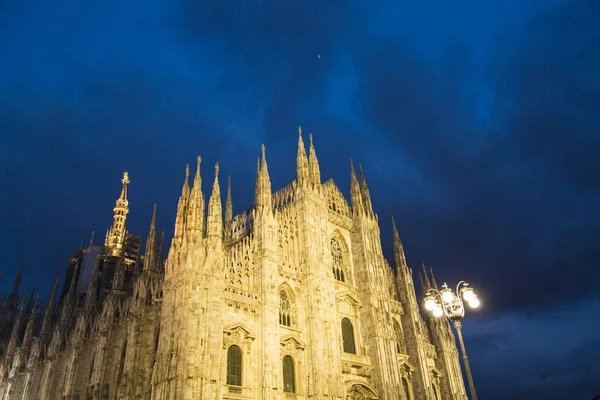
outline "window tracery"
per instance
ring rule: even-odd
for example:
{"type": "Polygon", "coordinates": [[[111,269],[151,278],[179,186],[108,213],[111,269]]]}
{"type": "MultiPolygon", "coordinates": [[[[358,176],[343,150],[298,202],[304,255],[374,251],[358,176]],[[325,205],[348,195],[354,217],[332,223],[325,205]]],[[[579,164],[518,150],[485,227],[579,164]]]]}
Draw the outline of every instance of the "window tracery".
{"type": "Polygon", "coordinates": [[[281,288],[279,295],[280,295],[280,300],[279,321],[280,325],[291,327],[291,304],[290,299],[286,290],[281,288]]]}
{"type": "Polygon", "coordinates": [[[335,279],[342,282],[346,282],[347,277],[348,277],[344,267],[344,262],[343,258],[342,249],[339,242],[336,238],[332,238],[330,246],[331,246],[332,264],[332,268],[333,274],[335,279]]]}

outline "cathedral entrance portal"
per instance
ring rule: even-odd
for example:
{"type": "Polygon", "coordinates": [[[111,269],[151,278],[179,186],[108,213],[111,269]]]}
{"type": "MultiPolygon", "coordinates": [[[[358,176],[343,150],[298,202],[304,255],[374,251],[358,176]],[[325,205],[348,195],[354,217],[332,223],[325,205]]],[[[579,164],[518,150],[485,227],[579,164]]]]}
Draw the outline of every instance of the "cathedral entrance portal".
{"type": "Polygon", "coordinates": [[[362,384],[352,384],[347,390],[346,400],[374,400],[378,399],[378,397],[374,390],[362,384]]]}

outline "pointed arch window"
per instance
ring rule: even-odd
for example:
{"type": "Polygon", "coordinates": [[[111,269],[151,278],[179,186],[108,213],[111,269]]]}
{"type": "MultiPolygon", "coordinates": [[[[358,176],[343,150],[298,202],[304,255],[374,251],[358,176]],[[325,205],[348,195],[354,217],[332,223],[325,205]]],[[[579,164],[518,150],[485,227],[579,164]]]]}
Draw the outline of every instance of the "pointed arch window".
{"type": "Polygon", "coordinates": [[[341,325],[342,330],[343,350],[345,353],[356,354],[355,338],[353,326],[348,318],[343,318],[341,325]]]}
{"type": "Polygon", "coordinates": [[[343,256],[342,253],[342,249],[339,242],[336,238],[332,238],[330,244],[331,248],[332,262],[333,262],[332,267],[333,274],[335,279],[342,282],[346,282],[347,276],[344,266],[343,256]]]}
{"type": "Polygon", "coordinates": [[[235,345],[229,347],[227,355],[227,384],[234,386],[242,386],[242,352],[239,346],[235,345]]]}
{"type": "Polygon", "coordinates": [[[279,321],[280,325],[291,327],[291,304],[289,295],[285,289],[280,289],[280,300],[279,321]]]}
{"type": "Polygon", "coordinates": [[[406,377],[402,377],[401,380],[405,398],[407,400],[412,400],[410,388],[410,385],[408,380],[406,377]]]}
{"type": "Polygon", "coordinates": [[[295,367],[293,358],[289,355],[286,355],[283,359],[282,366],[283,372],[284,388],[284,392],[289,393],[295,393],[295,367]]]}

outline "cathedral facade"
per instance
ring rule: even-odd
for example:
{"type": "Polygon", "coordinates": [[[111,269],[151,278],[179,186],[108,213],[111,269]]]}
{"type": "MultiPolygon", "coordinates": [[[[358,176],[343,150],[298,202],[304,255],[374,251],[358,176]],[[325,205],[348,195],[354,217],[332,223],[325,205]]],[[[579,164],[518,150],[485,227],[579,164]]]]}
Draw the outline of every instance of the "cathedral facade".
{"type": "MultiPolygon", "coordinates": [[[[63,297],[57,300],[58,275],[47,304],[18,294],[18,286],[2,301],[2,359],[0,367],[0,396],[4,399],[146,399],[157,400],[228,399],[405,399],[444,400],[467,399],[455,339],[448,322],[421,315],[413,278],[394,224],[394,270],[383,256],[378,221],[361,168],[358,176],[350,165],[350,204],[332,180],[323,183],[311,136],[308,155],[300,131],[296,163],[297,179],[278,191],[272,192],[264,145],[257,169],[254,205],[234,217],[229,183],[223,215],[217,163],[208,200],[203,191],[199,156],[193,181],[189,184],[189,166],[177,207],[174,235],[165,261],[162,257],[162,240],[156,236],[156,206],[143,257],[125,251],[128,176],[115,206],[113,224],[93,263],[77,259],[63,297]]],[[[436,285],[434,278],[425,274],[422,286],[436,285]]]]}

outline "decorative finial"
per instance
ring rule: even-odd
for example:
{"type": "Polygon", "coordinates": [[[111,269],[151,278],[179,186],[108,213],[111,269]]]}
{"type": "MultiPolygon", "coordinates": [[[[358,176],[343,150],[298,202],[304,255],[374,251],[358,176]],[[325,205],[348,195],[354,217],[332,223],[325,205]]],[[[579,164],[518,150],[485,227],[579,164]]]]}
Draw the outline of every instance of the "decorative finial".
{"type": "Polygon", "coordinates": [[[157,203],[154,203],[153,208],[154,213],[156,213],[157,207],[157,203]]]}
{"type": "Polygon", "coordinates": [[[312,133],[309,133],[309,141],[311,148],[313,145],[313,140],[312,133]]]}
{"type": "Polygon", "coordinates": [[[217,177],[219,172],[219,165],[217,161],[215,164],[215,177],[217,177]]]}
{"type": "Polygon", "coordinates": [[[265,158],[265,147],[264,142],[261,146],[262,157],[265,158]]]}
{"type": "Polygon", "coordinates": [[[189,177],[189,164],[186,164],[186,182],[189,177]]]}
{"type": "Polygon", "coordinates": [[[362,165],[360,164],[358,165],[360,173],[363,174],[362,165]]]}
{"type": "Polygon", "coordinates": [[[124,171],[123,176],[122,183],[125,184],[129,184],[130,182],[129,178],[128,173],[127,171],[124,171]]]}
{"type": "Polygon", "coordinates": [[[201,156],[199,154],[197,157],[197,165],[199,166],[202,160],[201,156]]]}
{"type": "Polygon", "coordinates": [[[302,134],[302,130],[301,126],[298,127],[299,136],[301,139],[302,134]]]}

